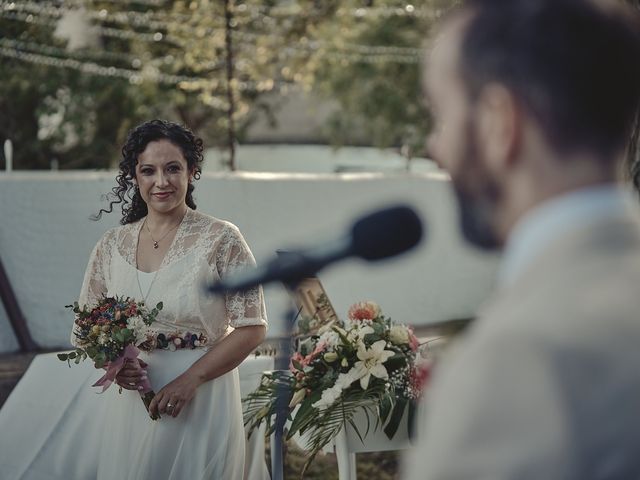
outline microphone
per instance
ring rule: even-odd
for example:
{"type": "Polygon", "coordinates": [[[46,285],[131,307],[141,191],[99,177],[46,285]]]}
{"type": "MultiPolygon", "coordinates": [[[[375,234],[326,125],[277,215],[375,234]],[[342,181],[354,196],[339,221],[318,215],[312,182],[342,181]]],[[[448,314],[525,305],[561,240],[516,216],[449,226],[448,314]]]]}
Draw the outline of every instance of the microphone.
{"type": "Polygon", "coordinates": [[[283,255],[275,258],[263,266],[246,270],[207,287],[210,293],[221,293],[229,291],[243,291],[261,284],[278,281],[288,284],[293,284],[305,278],[313,276],[324,267],[330,264],[352,256],[369,261],[376,261],[403,253],[417,245],[423,237],[423,225],[415,211],[408,206],[398,205],[368,214],[356,220],[348,234],[325,244],[302,250],[288,251],[283,255]]]}

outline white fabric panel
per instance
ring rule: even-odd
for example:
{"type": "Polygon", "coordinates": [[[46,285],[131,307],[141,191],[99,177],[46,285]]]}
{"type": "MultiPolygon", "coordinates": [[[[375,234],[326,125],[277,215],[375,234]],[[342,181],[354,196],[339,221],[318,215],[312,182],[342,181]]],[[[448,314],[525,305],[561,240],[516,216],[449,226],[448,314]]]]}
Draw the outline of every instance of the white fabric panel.
{"type": "MultiPolygon", "coordinates": [[[[442,173],[397,175],[367,174],[312,175],[301,174],[205,173],[196,185],[195,198],[199,211],[230,221],[239,227],[259,264],[271,258],[275,249],[315,244],[342,234],[354,218],[363,213],[399,200],[413,204],[428,223],[428,240],[414,251],[397,259],[371,264],[351,260],[323,271],[320,277],[336,310],[343,315],[352,302],[370,298],[380,303],[385,313],[400,322],[423,324],[471,315],[493,287],[497,259],[468,249],[459,237],[454,204],[447,177],[442,173]]],[[[114,185],[115,172],[14,172],[0,174],[0,254],[34,338],[44,348],[67,348],[73,316],[63,306],[77,299],[86,265],[93,246],[107,229],[118,224],[119,214],[106,215],[99,223],[88,220],[103,204],[99,197],[114,185]]],[[[276,336],[284,332],[283,313],[288,305],[287,295],[279,285],[265,289],[270,328],[267,335],[276,336]]],[[[4,311],[0,308],[0,353],[17,349],[4,311]]]]}

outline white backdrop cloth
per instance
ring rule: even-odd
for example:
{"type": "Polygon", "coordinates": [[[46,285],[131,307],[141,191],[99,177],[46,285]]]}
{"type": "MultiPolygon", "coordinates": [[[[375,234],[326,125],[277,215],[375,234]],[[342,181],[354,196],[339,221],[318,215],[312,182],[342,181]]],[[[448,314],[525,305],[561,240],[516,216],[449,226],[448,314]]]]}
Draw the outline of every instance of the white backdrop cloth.
{"type": "MultiPolygon", "coordinates": [[[[104,478],[123,479],[120,466],[104,458],[99,461],[101,453],[100,445],[102,441],[117,442],[125,452],[131,441],[105,422],[105,416],[120,414],[145,408],[135,392],[124,392],[118,402],[107,402],[107,395],[119,395],[115,386],[102,395],[95,394],[97,389],[89,387],[101,374],[87,361],[70,369],[52,353],[37,356],[0,411],[0,435],[2,446],[0,450],[0,470],[3,480],[59,480],[104,478]],[[117,406],[118,412],[109,412],[108,404],[117,406]]],[[[252,434],[245,461],[245,478],[253,480],[265,480],[269,478],[264,459],[264,436],[252,434]]],[[[264,356],[252,357],[245,360],[239,368],[241,396],[246,395],[258,385],[261,372],[273,368],[273,358],[264,356]]],[[[241,455],[245,445],[245,440],[230,438],[222,432],[211,432],[211,444],[202,446],[180,444],[178,448],[187,449],[186,456],[197,462],[201,456],[197,448],[216,448],[216,444],[233,445],[233,449],[225,448],[219,451],[241,455]]],[[[171,478],[171,472],[163,469],[167,464],[162,457],[175,457],[175,450],[170,453],[160,449],[145,453],[156,456],[153,462],[139,462],[146,468],[159,471],[132,471],[138,478],[171,478]]],[[[180,418],[165,417],[148,429],[143,426],[126,430],[148,435],[158,428],[171,428],[171,424],[180,418]]],[[[199,391],[194,401],[194,409],[216,416],[216,410],[199,391]]],[[[238,388],[238,372],[233,371],[225,376],[223,389],[238,388]]],[[[239,478],[240,474],[235,472],[211,471],[204,478],[239,478]]],[[[186,471],[172,473],[177,478],[193,478],[186,471]]],[[[131,462],[137,462],[137,452],[131,451],[131,462]]],[[[198,351],[184,351],[198,355],[198,351]]],[[[163,369],[163,375],[172,375],[163,369]]],[[[175,444],[166,449],[176,449],[175,444]]],[[[165,352],[168,356],[177,352],[165,352]]]]}

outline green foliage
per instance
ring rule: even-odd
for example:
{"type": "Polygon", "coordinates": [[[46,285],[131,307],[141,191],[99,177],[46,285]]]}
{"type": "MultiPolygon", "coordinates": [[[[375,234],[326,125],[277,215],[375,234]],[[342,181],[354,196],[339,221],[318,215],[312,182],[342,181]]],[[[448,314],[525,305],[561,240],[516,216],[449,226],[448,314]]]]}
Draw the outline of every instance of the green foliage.
{"type": "MultiPolygon", "coordinates": [[[[93,17],[92,24],[127,34],[161,34],[161,40],[118,38],[101,33],[96,45],[66,50],[69,40],[54,36],[56,16],[34,14],[32,23],[0,16],[0,40],[16,40],[42,47],[57,49],[45,55],[61,59],[68,58],[133,72],[136,78],[92,75],[73,69],[31,63],[0,56],[0,67],[6,74],[0,84],[0,140],[11,138],[15,144],[14,165],[16,169],[46,169],[53,158],[58,159],[60,168],[103,168],[115,166],[119,160],[119,149],[131,127],[156,116],[184,123],[203,137],[207,146],[223,146],[228,141],[228,90],[233,94],[235,105],[234,121],[240,141],[249,125],[262,115],[274,116],[262,94],[276,91],[284,95],[294,85],[337,102],[339,108],[329,120],[326,131],[333,144],[364,143],[381,147],[404,145],[419,152],[430,120],[420,101],[420,66],[416,59],[400,62],[391,55],[373,55],[362,46],[420,49],[437,15],[373,14],[357,15],[353,12],[364,7],[362,0],[300,0],[291,3],[266,0],[232,0],[233,83],[227,83],[227,40],[223,2],[170,0],[157,7],[134,2],[95,1],[85,4],[88,12],[107,12],[104,18],[93,17]],[[117,21],[116,15],[127,11],[128,21],[117,21]]],[[[455,0],[423,0],[413,5],[422,11],[446,10],[455,0]]],[[[372,11],[384,11],[406,7],[395,0],[377,0],[372,11]]]]}

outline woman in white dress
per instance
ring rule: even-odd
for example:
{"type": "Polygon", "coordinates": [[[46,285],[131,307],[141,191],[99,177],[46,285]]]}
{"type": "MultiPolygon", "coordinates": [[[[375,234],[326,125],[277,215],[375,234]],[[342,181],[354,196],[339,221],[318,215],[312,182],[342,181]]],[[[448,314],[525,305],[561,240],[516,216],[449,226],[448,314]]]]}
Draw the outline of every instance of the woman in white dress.
{"type": "Polygon", "coordinates": [[[230,223],[197,212],[192,198],[193,182],[199,178],[203,142],[185,128],[169,122],[154,120],[139,126],[130,133],[125,145],[113,201],[105,212],[112,212],[114,204],[122,204],[122,226],[107,231],[92,252],[85,276],[79,301],[81,305],[95,303],[102,295],[131,297],[152,307],[162,301],[164,306],[153,325],[161,349],[141,354],[140,361],[129,362],[116,378],[122,394],[114,386],[106,392],[105,427],[101,435],[97,474],[98,479],[225,479],[234,480],[243,478],[245,439],[242,418],[237,367],[265,337],[266,317],[262,292],[259,288],[219,297],[206,294],[203,285],[221,278],[237,269],[254,264],[253,256],[238,229],[230,223]],[[148,414],[137,391],[146,376],[156,392],[148,414]],[[162,417],[154,421],[149,416],[157,413],[162,417]]]}

